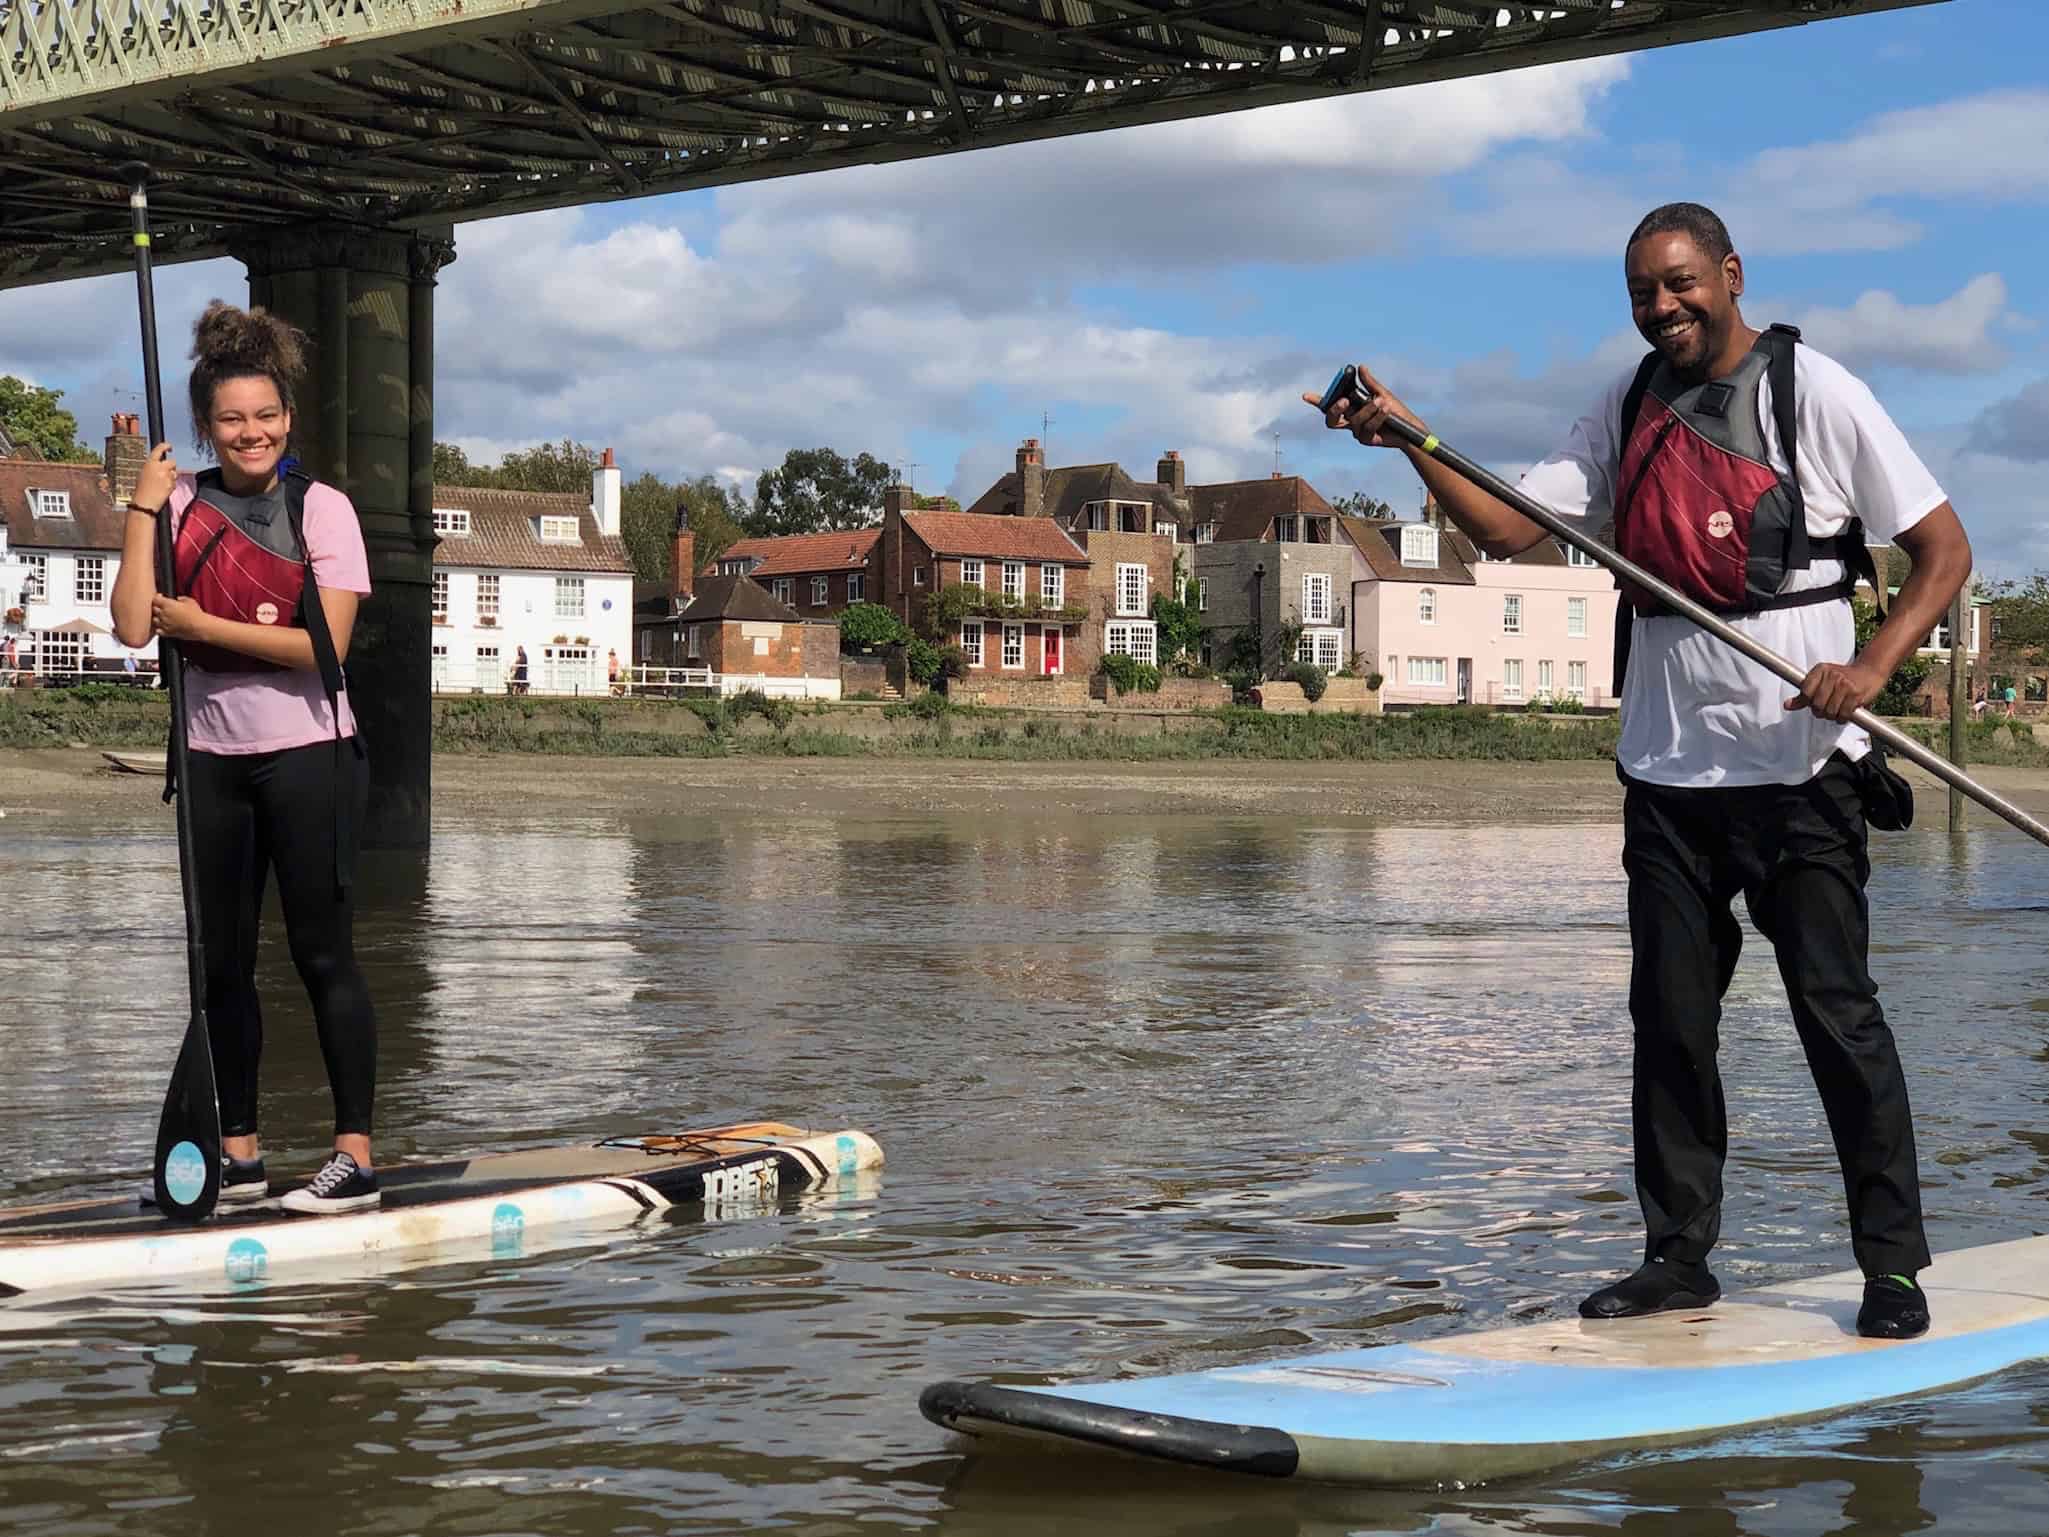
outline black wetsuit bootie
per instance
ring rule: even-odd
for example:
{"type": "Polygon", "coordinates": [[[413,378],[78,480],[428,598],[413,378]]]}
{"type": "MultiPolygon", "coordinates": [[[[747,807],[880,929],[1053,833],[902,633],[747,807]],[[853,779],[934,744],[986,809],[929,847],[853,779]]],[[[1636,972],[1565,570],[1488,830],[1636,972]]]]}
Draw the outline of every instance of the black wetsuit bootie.
{"type": "Polygon", "coordinates": [[[1616,1319],[1643,1316],[1660,1312],[1705,1307],[1717,1301],[1721,1294],[1719,1283],[1705,1265],[1679,1263],[1658,1259],[1649,1261],[1627,1277],[1590,1295],[1578,1307],[1582,1317],[1597,1319],[1616,1319]]]}
{"type": "Polygon", "coordinates": [[[1884,1275],[1867,1278],[1857,1324],[1858,1334],[1868,1338],[1903,1340],[1916,1337],[1926,1332],[1930,1325],[1930,1315],[1925,1294],[1911,1278],[1901,1275],[1884,1275]]]}

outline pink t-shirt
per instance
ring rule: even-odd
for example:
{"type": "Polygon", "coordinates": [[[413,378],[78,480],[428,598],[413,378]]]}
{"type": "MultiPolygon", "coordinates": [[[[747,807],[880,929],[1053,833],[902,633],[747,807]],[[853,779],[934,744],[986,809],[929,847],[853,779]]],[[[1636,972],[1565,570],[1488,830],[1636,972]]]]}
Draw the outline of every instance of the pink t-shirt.
{"type": "MultiPolygon", "coordinates": [[[[222,673],[194,667],[185,671],[188,737],[192,749],[219,754],[247,754],[277,751],[335,739],[336,727],[317,669],[278,669],[222,673]]],[[[307,487],[302,526],[317,585],[367,595],[371,590],[364,542],[353,505],[340,490],[316,481],[307,487]]],[[[171,498],[174,539],[182,516],[197,492],[194,476],[180,475],[171,498]]],[[[356,728],[346,691],[340,696],[341,736],[354,735],[356,728]]]]}

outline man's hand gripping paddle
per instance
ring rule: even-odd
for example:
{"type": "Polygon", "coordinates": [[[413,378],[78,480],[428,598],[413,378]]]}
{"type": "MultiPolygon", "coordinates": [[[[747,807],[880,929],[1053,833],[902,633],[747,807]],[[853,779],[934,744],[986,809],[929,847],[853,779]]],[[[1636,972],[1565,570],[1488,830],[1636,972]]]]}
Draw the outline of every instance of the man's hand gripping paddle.
{"type": "MultiPolygon", "coordinates": [[[[1681,615],[1799,690],[1805,682],[1805,672],[1614,550],[1590,538],[1567,520],[1409,421],[1390,412],[1378,429],[1380,436],[1399,440],[1427,455],[1681,615]]],[[[1848,718],[1893,752],[1926,770],[2043,844],[2049,845],[2049,827],[1967,776],[1961,769],[1861,707],[1848,718]]],[[[1345,365],[1332,380],[1320,403],[1326,415],[1348,400],[1363,403],[1374,395],[1355,365],[1345,365]]]]}

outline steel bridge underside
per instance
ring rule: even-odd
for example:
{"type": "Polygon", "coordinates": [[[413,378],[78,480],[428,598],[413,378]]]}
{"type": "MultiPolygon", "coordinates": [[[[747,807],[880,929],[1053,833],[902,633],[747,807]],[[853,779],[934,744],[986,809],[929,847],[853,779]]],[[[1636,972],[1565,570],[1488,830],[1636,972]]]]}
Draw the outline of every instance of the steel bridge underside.
{"type": "Polygon", "coordinates": [[[1415,0],[487,0],[0,0],[0,288],[126,269],[131,263],[122,161],[145,159],[158,177],[151,198],[158,261],[211,258],[282,227],[315,223],[430,230],[473,219],[961,151],[1746,33],[1945,0],[1551,0],[1544,5],[1415,0]]]}

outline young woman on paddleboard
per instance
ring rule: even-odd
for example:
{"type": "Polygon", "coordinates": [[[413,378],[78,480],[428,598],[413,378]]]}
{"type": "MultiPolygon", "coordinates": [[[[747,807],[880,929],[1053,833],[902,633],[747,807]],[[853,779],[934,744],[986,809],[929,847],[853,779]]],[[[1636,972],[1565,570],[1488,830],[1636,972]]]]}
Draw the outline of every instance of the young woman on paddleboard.
{"type": "Polygon", "coordinates": [[[369,592],[366,552],[354,509],[343,492],[282,467],[292,428],[293,382],[303,371],[303,336],[259,307],[245,312],[216,299],[196,323],[189,394],[197,436],[217,467],[181,474],[168,442],[155,445],[128,506],[123,556],[111,600],[116,632],[124,645],[141,646],[155,635],[177,641],[187,662],[189,796],[201,929],[206,936],[206,1010],[219,1093],[224,1159],[220,1203],[261,1201],[268,1190],[258,1134],[257,1092],[263,1021],[253,978],[264,887],[276,876],[290,951],[311,1000],[335,1104],[334,1154],[309,1182],[282,1198],[287,1210],[318,1215],[378,1205],[370,1141],[376,1050],[374,1011],[353,951],[351,878],[367,792],[367,768],[342,676],[360,597],[369,592]],[[173,517],[177,598],[158,592],[153,555],[156,517],[173,517]]]}

